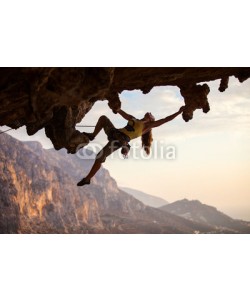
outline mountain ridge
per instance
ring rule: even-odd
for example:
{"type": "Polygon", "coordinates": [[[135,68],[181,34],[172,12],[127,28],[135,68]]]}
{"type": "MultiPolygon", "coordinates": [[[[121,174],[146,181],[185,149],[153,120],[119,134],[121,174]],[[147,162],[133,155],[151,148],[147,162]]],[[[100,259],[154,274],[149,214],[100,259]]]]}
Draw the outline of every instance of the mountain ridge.
{"type": "Polygon", "coordinates": [[[135,197],[137,199],[141,201],[146,205],[158,208],[169,203],[169,202],[164,199],[160,197],[156,196],[140,191],[139,190],[127,187],[123,187],[119,186],[119,188],[135,197]]]}
{"type": "Polygon", "coordinates": [[[52,149],[44,150],[39,142],[21,142],[4,133],[0,135],[0,183],[0,233],[7,233],[178,233],[211,232],[213,227],[188,220],[172,214],[145,205],[141,202],[118,188],[117,184],[106,169],[101,168],[92,181],[91,185],[83,188],[76,187],[76,182],[86,174],[94,160],[81,160],[75,155],[67,154],[65,150],[56,151],[52,149]]]}
{"type": "Polygon", "coordinates": [[[250,222],[234,219],[225,214],[221,212],[215,207],[201,203],[199,200],[189,200],[185,198],[185,199],[175,201],[160,208],[161,210],[169,212],[187,219],[193,221],[208,225],[212,225],[216,227],[216,228],[232,230],[236,232],[240,231],[242,233],[250,233],[250,222]]]}

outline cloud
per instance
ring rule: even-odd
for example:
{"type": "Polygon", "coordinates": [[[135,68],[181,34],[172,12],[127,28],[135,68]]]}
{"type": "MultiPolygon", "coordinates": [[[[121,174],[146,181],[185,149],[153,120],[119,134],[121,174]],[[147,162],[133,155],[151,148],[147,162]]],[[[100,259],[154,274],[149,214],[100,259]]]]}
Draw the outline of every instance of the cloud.
{"type": "MultiPolygon", "coordinates": [[[[200,110],[195,110],[193,119],[186,123],[179,117],[157,129],[159,136],[163,137],[164,136],[178,137],[183,136],[196,136],[210,134],[216,134],[220,132],[226,132],[249,135],[250,123],[250,82],[249,80],[240,85],[237,79],[233,78],[230,81],[230,86],[224,93],[218,92],[219,81],[209,83],[210,88],[209,101],[211,110],[206,115],[200,110]]],[[[174,98],[171,99],[171,104],[174,103],[174,98]]]]}

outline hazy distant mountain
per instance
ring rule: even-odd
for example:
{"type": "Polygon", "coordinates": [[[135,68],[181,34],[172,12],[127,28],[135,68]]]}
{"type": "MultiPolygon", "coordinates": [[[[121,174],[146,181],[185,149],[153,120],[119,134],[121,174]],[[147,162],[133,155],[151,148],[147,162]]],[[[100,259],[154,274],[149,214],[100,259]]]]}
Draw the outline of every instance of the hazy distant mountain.
{"type": "Polygon", "coordinates": [[[169,204],[164,206],[159,209],[169,212],[185,218],[189,220],[195,221],[201,223],[212,226],[219,230],[231,230],[237,233],[250,233],[250,222],[240,220],[236,220],[230,217],[219,211],[214,207],[203,204],[197,200],[192,200],[184,199],[169,204]]]}
{"type": "Polygon", "coordinates": [[[120,189],[133,196],[137,199],[144,203],[146,205],[153,207],[158,208],[164,205],[168,204],[168,202],[162,198],[148,194],[138,190],[130,188],[124,187],[119,187],[120,189]]]}
{"type": "Polygon", "coordinates": [[[5,134],[0,134],[0,233],[7,233],[177,233],[210,232],[214,230],[212,226],[198,223],[146,205],[118,188],[114,179],[110,177],[109,172],[102,167],[92,181],[91,185],[77,188],[76,183],[88,172],[94,160],[84,160],[75,155],[68,155],[65,150],[55,151],[54,149],[44,150],[39,142],[21,142],[5,134]]]}

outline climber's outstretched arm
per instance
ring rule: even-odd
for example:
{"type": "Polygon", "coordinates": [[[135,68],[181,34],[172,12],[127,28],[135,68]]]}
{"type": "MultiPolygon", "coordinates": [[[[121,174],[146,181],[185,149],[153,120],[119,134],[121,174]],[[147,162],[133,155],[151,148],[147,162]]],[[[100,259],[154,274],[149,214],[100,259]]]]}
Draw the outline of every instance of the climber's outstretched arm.
{"type": "Polygon", "coordinates": [[[160,126],[163,124],[168,122],[172,120],[176,117],[183,112],[185,106],[182,106],[179,110],[179,111],[169,116],[168,116],[165,118],[155,121],[154,121],[150,123],[150,127],[152,128],[160,126]]]}
{"type": "Polygon", "coordinates": [[[117,112],[118,113],[125,119],[129,121],[130,120],[134,118],[133,116],[128,114],[121,109],[118,109],[117,112]]]}

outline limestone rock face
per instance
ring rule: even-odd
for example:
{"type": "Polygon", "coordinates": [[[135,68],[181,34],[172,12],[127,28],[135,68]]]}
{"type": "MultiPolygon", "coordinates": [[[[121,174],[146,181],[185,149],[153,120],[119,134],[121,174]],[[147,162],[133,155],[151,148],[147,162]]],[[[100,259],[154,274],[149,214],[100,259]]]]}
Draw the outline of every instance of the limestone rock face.
{"type": "Polygon", "coordinates": [[[207,84],[198,84],[221,78],[220,91],[227,89],[229,76],[235,76],[241,82],[250,77],[250,68],[130,68],[82,68],[0,68],[0,126],[5,125],[15,128],[25,125],[30,136],[42,128],[45,128],[46,135],[50,138],[56,150],[66,148],[69,153],[74,153],[89,142],[88,138],[76,129],[76,123],[80,122],[91,109],[96,100],[108,100],[110,108],[114,111],[121,106],[119,95],[122,91],[138,89],[147,94],[153,87],[170,85],[179,87],[187,108],[183,112],[183,120],[188,121],[192,118],[194,109],[202,109],[206,114],[209,110],[209,105],[207,98],[209,91],[207,84]]]}
{"type": "Polygon", "coordinates": [[[212,230],[212,226],[202,225],[182,218],[146,205],[119,189],[114,179],[110,177],[109,172],[102,167],[93,179],[90,186],[77,187],[76,183],[88,172],[94,160],[80,160],[77,155],[70,155],[63,149],[59,151],[43,149],[39,142],[20,142],[6,134],[0,134],[0,233],[191,233],[197,230],[201,232],[208,232],[212,230]]]}
{"type": "Polygon", "coordinates": [[[30,233],[35,232],[66,232],[82,228],[86,230],[90,227],[100,229],[104,228],[97,212],[98,204],[95,198],[91,199],[81,190],[74,188],[75,185],[71,177],[60,168],[54,164],[49,164],[49,155],[44,151],[39,143],[35,142],[22,143],[2,133],[0,139],[1,143],[0,152],[0,168],[1,172],[0,179],[0,204],[1,208],[0,219],[0,231],[9,233],[18,232],[30,233]]]}

